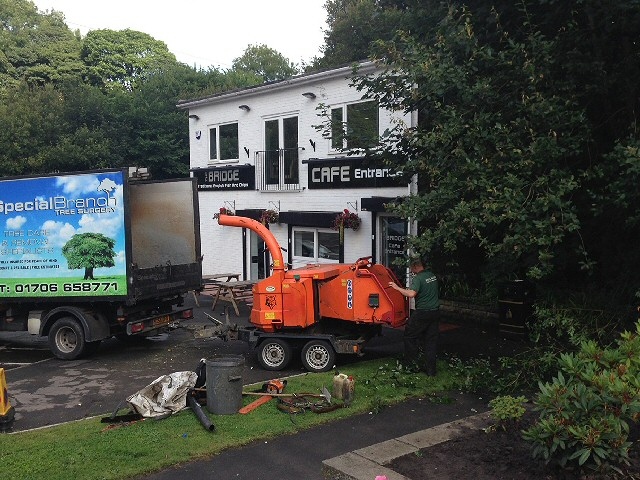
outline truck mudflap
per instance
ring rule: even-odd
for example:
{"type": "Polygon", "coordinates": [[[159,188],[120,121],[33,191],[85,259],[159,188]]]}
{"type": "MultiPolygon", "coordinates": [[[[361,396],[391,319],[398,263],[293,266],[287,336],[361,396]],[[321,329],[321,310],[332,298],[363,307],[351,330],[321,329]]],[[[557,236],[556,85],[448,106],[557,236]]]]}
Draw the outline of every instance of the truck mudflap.
{"type": "Polygon", "coordinates": [[[329,343],[338,354],[355,354],[362,356],[362,350],[367,341],[364,337],[353,338],[345,337],[340,337],[330,334],[280,333],[282,332],[264,332],[254,328],[249,327],[247,328],[241,328],[234,332],[237,336],[236,339],[247,343],[254,349],[262,340],[275,338],[287,341],[293,345],[298,344],[300,345],[311,340],[323,340],[329,343]]]}
{"type": "Polygon", "coordinates": [[[183,320],[193,318],[193,309],[189,307],[173,309],[172,311],[141,318],[127,323],[126,328],[127,335],[136,335],[158,330],[176,327],[183,320]]]}

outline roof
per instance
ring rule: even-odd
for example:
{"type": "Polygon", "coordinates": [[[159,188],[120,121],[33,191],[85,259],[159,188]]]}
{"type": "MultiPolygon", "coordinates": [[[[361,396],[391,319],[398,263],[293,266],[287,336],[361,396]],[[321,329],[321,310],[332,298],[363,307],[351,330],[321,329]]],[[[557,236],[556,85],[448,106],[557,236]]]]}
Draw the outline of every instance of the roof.
{"type": "Polygon", "coordinates": [[[279,81],[268,82],[258,85],[227,91],[201,98],[189,100],[180,100],[176,106],[182,109],[210,105],[234,98],[238,98],[280,90],[312,83],[344,75],[349,77],[353,72],[355,67],[358,67],[360,71],[368,72],[374,70],[377,65],[371,61],[362,61],[332,69],[303,74],[279,81]]]}

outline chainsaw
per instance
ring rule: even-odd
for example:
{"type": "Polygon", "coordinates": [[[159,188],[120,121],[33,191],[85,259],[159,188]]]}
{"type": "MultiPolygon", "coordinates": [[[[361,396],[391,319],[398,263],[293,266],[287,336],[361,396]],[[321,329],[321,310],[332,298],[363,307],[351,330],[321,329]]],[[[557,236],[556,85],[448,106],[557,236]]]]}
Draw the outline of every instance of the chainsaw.
{"type": "Polygon", "coordinates": [[[272,379],[262,385],[262,388],[257,392],[243,392],[247,394],[261,395],[261,398],[243,407],[239,411],[239,413],[246,414],[252,411],[256,408],[272,399],[273,396],[282,395],[288,380],[272,379]]]}

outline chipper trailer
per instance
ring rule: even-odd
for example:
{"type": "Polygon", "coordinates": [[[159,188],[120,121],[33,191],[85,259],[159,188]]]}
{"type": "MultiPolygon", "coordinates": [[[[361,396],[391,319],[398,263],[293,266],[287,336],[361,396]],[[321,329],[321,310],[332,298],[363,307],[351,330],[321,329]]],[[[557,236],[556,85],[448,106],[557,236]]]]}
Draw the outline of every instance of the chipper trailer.
{"type": "Polygon", "coordinates": [[[261,223],[250,218],[220,214],[218,221],[219,225],[249,228],[263,239],[272,259],[272,275],[253,285],[253,305],[250,318],[251,327],[240,328],[221,324],[213,334],[228,339],[239,339],[247,342],[257,350],[259,362],[264,369],[276,371],[284,369],[291,360],[294,351],[300,352],[303,366],[311,372],[328,371],[334,366],[337,354],[362,354],[362,348],[368,340],[381,333],[383,326],[397,328],[405,325],[408,315],[408,302],[403,295],[388,286],[390,281],[399,282],[392,271],[381,264],[372,264],[371,257],[361,258],[352,264],[311,264],[297,269],[286,269],[283,259],[282,250],[273,234],[261,223]]]}

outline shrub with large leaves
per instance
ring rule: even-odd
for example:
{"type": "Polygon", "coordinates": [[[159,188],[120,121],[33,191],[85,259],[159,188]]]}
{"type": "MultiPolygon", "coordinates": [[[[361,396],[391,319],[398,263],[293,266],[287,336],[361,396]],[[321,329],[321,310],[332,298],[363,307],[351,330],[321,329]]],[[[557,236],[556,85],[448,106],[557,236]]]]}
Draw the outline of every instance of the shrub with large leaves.
{"type": "Polygon", "coordinates": [[[562,354],[559,360],[560,371],[552,381],[539,384],[540,391],[535,402],[536,408],[540,413],[539,420],[530,428],[523,432],[524,438],[533,443],[533,457],[544,459],[547,463],[556,462],[563,467],[576,467],[586,471],[608,472],[628,463],[630,443],[629,438],[630,424],[640,420],[640,323],[638,321],[635,332],[623,332],[614,347],[603,348],[593,341],[583,342],[577,354],[562,354]]]}

